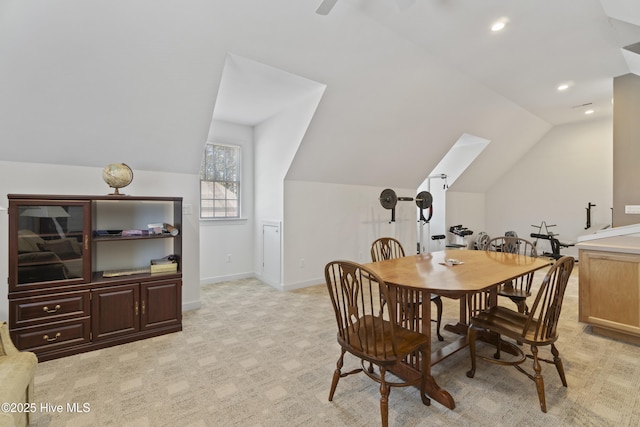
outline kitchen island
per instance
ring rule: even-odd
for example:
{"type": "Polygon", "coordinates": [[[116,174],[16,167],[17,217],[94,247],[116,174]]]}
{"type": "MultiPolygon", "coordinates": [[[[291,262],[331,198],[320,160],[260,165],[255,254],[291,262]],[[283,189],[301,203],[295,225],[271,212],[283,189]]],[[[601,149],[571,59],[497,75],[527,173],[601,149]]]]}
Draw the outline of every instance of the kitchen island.
{"type": "Polygon", "coordinates": [[[640,235],[624,235],[584,241],[577,244],[579,251],[579,320],[591,326],[594,333],[634,343],[640,345],[640,235]]]}

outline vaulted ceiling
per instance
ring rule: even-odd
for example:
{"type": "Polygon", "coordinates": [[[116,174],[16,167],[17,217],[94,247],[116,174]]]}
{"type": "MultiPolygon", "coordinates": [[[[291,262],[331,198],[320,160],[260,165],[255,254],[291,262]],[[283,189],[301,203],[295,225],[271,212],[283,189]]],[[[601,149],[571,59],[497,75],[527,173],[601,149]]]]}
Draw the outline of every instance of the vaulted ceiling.
{"type": "Polygon", "coordinates": [[[288,179],[416,188],[462,134],[471,134],[492,142],[455,185],[461,191],[484,191],[554,125],[611,116],[612,77],[637,71],[637,53],[622,48],[640,41],[640,7],[635,0],[482,0],[417,0],[409,8],[399,9],[394,0],[339,0],[326,17],[314,13],[322,0],[245,0],[223,1],[197,0],[118,0],[114,1],[58,0],[54,2],[0,0],[0,160],[91,166],[123,161],[137,169],[197,174],[214,109],[219,119],[248,123],[240,105],[274,108],[269,99],[287,98],[288,87],[268,83],[262,89],[243,84],[240,66],[238,88],[253,89],[233,91],[220,87],[229,54],[261,63],[327,87],[288,173],[288,179]],[[497,34],[488,29],[499,18],[507,18],[507,27],[497,34]],[[570,85],[564,93],[555,90],[561,82],[570,85]],[[585,116],[586,107],[595,111],[585,116]]]}

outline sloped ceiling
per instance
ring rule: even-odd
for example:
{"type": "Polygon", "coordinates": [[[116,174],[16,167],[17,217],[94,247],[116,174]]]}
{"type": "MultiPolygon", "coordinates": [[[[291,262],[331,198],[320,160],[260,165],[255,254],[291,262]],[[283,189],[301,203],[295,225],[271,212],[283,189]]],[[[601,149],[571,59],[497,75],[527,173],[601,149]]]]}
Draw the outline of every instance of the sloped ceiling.
{"type": "Polygon", "coordinates": [[[610,113],[612,77],[630,72],[620,48],[640,40],[640,31],[633,21],[608,18],[599,0],[565,0],[561,2],[478,0],[422,0],[401,11],[389,0],[339,0],[327,17],[314,13],[321,0],[237,0],[232,1],[185,0],[117,0],[108,2],[0,0],[0,160],[98,166],[121,160],[140,170],[197,173],[213,113],[226,114],[216,101],[227,55],[238,55],[328,86],[290,169],[288,179],[407,188],[417,187],[459,137],[466,133],[493,141],[471,168],[455,184],[460,191],[484,191],[555,124],[588,119],[577,105],[592,103],[599,118],[610,113]],[[510,22],[503,34],[490,34],[487,27],[500,16],[510,16],[510,22]],[[571,80],[571,91],[558,95],[556,85],[571,80]]]}

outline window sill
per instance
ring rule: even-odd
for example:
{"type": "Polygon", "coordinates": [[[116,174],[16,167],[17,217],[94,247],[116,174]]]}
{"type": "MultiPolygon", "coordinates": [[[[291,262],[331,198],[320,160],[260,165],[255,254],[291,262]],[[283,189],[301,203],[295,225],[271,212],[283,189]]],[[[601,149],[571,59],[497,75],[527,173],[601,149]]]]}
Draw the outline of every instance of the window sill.
{"type": "Polygon", "coordinates": [[[230,223],[245,222],[249,220],[248,218],[242,217],[240,218],[199,218],[199,220],[202,225],[209,224],[225,223],[226,222],[230,223]]]}

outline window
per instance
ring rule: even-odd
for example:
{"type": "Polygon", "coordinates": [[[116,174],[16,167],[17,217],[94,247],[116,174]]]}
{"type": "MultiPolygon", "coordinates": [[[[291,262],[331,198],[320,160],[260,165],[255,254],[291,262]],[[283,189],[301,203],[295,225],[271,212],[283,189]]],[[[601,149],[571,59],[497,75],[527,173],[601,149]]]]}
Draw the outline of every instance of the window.
{"type": "Polygon", "coordinates": [[[206,143],[204,157],[200,175],[201,197],[200,218],[240,218],[240,147],[236,146],[206,143]]]}

